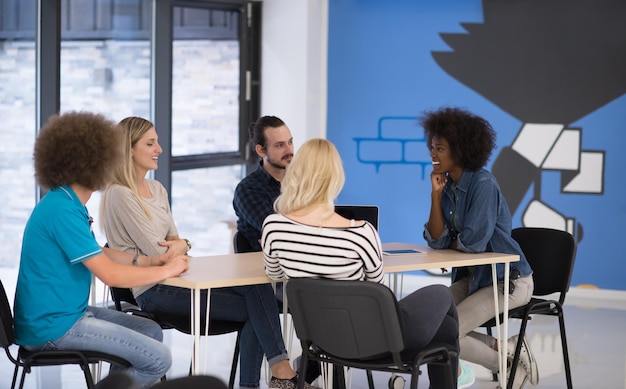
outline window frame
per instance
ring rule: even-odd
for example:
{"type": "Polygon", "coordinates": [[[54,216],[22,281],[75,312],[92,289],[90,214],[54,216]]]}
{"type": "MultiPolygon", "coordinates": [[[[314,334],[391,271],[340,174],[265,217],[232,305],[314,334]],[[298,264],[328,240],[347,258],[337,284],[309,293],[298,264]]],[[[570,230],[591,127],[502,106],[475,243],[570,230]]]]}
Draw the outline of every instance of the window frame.
{"type": "MultiPolygon", "coordinates": [[[[161,182],[171,196],[171,179],[173,171],[241,164],[246,165],[245,172],[250,171],[256,164],[257,159],[248,142],[248,124],[258,118],[260,110],[261,18],[261,2],[241,0],[152,0],[151,57],[151,104],[152,120],[159,131],[159,141],[164,151],[160,158],[160,167],[155,173],[155,179],[161,182]],[[195,7],[231,10],[239,12],[241,16],[239,24],[240,62],[239,125],[239,146],[237,151],[190,155],[172,156],[171,144],[172,130],[172,54],[173,32],[173,7],[195,7]]],[[[61,34],[61,2],[67,0],[37,0],[36,65],[37,88],[36,93],[36,116],[37,130],[45,124],[49,117],[60,111],[60,78],[61,34]]],[[[38,200],[44,195],[39,188],[37,188],[38,200]]]]}
{"type": "Polygon", "coordinates": [[[256,2],[232,0],[228,2],[172,0],[174,1],[155,1],[153,8],[155,15],[153,26],[160,26],[153,34],[153,66],[157,67],[152,73],[154,78],[152,82],[154,92],[152,98],[154,123],[160,133],[159,140],[164,151],[160,158],[160,168],[155,171],[155,178],[162,183],[171,197],[171,176],[174,171],[239,164],[247,164],[246,171],[254,164],[254,157],[249,146],[248,124],[256,119],[259,113],[260,101],[260,44],[261,2],[256,2]],[[174,7],[194,7],[240,11],[241,17],[239,25],[240,61],[239,126],[239,150],[235,152],[223,152],[172,156],[171,148],[172,96],[172,73],[173,11],[174,7]],[[168,84],[158,81],[169,80],[168,84]]]}

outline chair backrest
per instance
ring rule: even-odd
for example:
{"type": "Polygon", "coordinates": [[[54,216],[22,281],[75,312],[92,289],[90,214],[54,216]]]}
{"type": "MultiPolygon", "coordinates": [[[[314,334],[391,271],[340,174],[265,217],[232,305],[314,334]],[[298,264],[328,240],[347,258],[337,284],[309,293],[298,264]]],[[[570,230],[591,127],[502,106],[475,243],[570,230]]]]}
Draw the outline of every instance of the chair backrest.
{"type": "Polygon", "coordinates": [[[305,344],[313,344],[328,354],[343,359],[363,359],[402,352],[404,347],[397,301],[392,291],[384,285],[365,281],[350,281],[304,278],[293,278],[286,283],[289,306],[298,338],[305,344]]]}
{"type": "Polygon", "coordinates": [[[129,288],[110,287],[111,296],[116,308],[116,310],[121,311],[126,311],[122,305],[125,303],[129,304],[133,306],[138,307],[138,303],[135,299],[131,289],[129,288]]]}
{"type": "Polygon", "coordinates": [[[15,339],[14,334],[13,317],[12,312],[7,295],[1,280],[0,281],[0,344],[3,348],[7,348],[13,344],[15,339]]]}
{"type": "MultiPolygon", "coordinates": [[[[110,293],[116,308],[116,310],[121,311],[125,311],[123,305],[124,303],[129,304],[135,307],[138,307],[138,304],[135,299],[131,289],[129,288],[110,287],[110,293]]],[[[105,242],[104,247],[110,248],[108,243],[109,242],[105,242]]]]}
{"type": "Polygon", "coordinates": [[[567,292],[569,288],[574,266],[576,254],[576,243],[574,237],[569,233],[564,231],[546,228],[522,227],[512,230],[512,236],[519,244],[533,270],[534,288],[533,295],[542,296],[554,293],[560,293],[559,303],[563,304],[567,292]]]}
{"type": "Polygon", "coordinates": [[[235,253],[244,253],[258,251],[253,248],[250,244],[246,237],[238,231],[234,234],[233,241],[233,248],[235,253]]]}

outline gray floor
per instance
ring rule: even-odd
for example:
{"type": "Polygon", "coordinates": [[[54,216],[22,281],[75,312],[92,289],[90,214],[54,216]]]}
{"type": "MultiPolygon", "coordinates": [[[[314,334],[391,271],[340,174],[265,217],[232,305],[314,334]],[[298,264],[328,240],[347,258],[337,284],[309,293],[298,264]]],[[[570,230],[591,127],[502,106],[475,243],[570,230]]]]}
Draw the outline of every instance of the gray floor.
{"type": "MultiPolygon", "coordinates": [[[[568,295],[565,310],[568,344],[574,384],[574,388],[626,388],[626,336],[624,329],[626,322],[626,292],[598,291],[573,288],[568,295]]],[[[565,381],[557,319],[536,318],[528,326],[528,339],[538,361],[540,375],[539,388],[565,388],[565,381]]],[[[61,388],[84,388],[82,373],[78,367],[37,368],[27,378],[25,387],[46,389],[61,388]]],[[[205,358],[207,373],[228,380],[235,336],[230,335],[210,336],[205,358]]],[[[169,376],[183,376],[188,372],[192,342],[189,337],[172,330],[166,332],[165,342],[172,348],[175,361],[169,376]]],[[[426,284],[446,281],[437,277],[405,276],[404,291],[408,292],[426,284]]],[[[496,383],[492,381],[489,373],[480,366],[473,365],[477,380],[471,388],[496,388],[496,383]]],[[[0,356],[0,389],[9,388],[12,367],[5,356],[0,356]]],[[[2,268],[2,279],[9,296],[13,296],[14,285],[8,281],[14,280],[14,270],[2,268]]],[[[353,370],[352,375],[352,388],[358,389],[368,387],[363,371],[353,370]]],[[[387,388],[390,375],[386,373],[374,373],[375,383],[377,388],[387,388]]],[[[423,375],[420,380],[419,388],[428,388],[427,376],[423,375]]],[[[509,333],[514,334],[519,326],[512,320],[509,333]]],[[[296,343],[292,350],[292,355],[298,355],[299,349],[296,343]]],[[[264,381],[261,388],[267,388],[264,381]]]]}

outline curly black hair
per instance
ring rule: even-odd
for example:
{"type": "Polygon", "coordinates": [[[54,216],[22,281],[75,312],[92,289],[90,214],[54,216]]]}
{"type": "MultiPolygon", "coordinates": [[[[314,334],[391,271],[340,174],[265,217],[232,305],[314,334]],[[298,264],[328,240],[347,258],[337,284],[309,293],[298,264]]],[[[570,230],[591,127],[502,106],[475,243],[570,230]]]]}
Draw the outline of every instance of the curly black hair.
{"type": "Polygon", "coordinates": [[[496,145],[496,134],[488,121],[463,109],[455,107],[443,107],[436,110],[424,112],[418,122],[423,128],[429,150],[434,136],[446,139],[450,147],[451,154],[458,165],[465,169],[475,170],[485,166],[496,145]]]}
{"type": "Polygon", "coordinates": [[[99,114],[87,112],[72,112],[53,115],[41,129],[34,146],[34,157],[35,175],[41,187],[47,190],[62,185],[68,185],[77,184],[95,191],[103,188],[110,180],[116,164],[120,162],[120,151],[121,131],[114,122],[99,114]]]}

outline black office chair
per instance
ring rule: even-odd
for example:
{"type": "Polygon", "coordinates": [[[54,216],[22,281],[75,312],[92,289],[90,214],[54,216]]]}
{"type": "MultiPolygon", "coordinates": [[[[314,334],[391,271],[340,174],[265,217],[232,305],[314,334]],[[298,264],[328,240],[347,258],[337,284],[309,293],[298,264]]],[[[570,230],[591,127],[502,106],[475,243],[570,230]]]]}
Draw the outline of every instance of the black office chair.
{"type": "Polygon", "coordinates": [[[150,387],[150,389],[227,389],[226,384],[219,379],[213,376],[200,375],[196,376],[191,376],[178,378],[158,383],[150,387]]]}
{"type": "Polygon", "coordinates": [[[26,374],[31,372],[31,367],[46,366],[56,366],[72,364],[79,365],[83,371],[87,387],[91,389],[95,387],[92,375],[90,369],[90,364],[98,363],[103,361],[116,366],[128,368],[130,364],[127,360],[110,354],[94,351],[64,350],[41,351],[31,352],[20,346],[15,357],[9,348],[15,344],[13,315],[9,303],[4,286],[0,280],[0,344],[4,349],[9,360],[15,365],[11,387],[12,389],[16,387],[19,370],[22,367],[22,372],[19,384],[19,389],[23,388],[26,374]]]}
{"type": "MultiPolygon", "coordinates": [[[[132,293],[131,289],[112,287],[110,289],[111,296],[117,310],[120,311],[149,318],[157,322],[164,329],[175,329],[186,334],[191,334],[191,324],[190,317],[184,317],[179,315],[167,314],[157,314],[146,312],[141,310],[132,293]]],[[[237,334],[229,381],[229,389],[233,389],[234,387],[240,348],[240,339],[244,323],[242,322],[219,320],[210,319],[209,330],[209,335],[219,335],[236,332],[237,334]]],[[[205,325],[205,318],[202,316],[200,328],[204,331],[205,325]]]]}
{"type": "Polygon", "coordinates": [[[254,249],[245,236],[238,231],[236,231],[233,238],[233,248],[235,253],[244,253],[257,251],[259,251],[254,249]]]}
{"type": "Polygon", "coordinates": [[[139,389],[141,388],[137,380],[129,375],[122,372],[112,372],[107,376],[100,381],[95,385],[95,389],[139,389]]]}
{"type": "MultiPolygon", "coordinates": [[[[305,278],[293,278],[286,285],[288,299],[297,334],[302,346],[302,366],[305,370],[310,359],[339,366],[366,369],[369,389],[374,389],[372,370],[411,374],[411,389],[417,388],[421,365],[432,363],[448,365],[450,369],[450,388],[456,377],[456,372],[452,372],[451,361],[458,354],[442,345],[431,345],[421,350],[405,349],[396,297],[388,287],[378,283],[363,281],[346,281],[305,278]]],[[[299,375],[298,389],[303,389],[305,371],[299,375]]],[[[344,369],[337,369],[342,375],[344,369]]]]}
{"type": "MultiPolygon", "coordinates": [[[[238,231],[234,233],[233,242],[233,249],[235,253],[245,253],[259,251],[254,249],[246,237],[238,231]]],[[[276,282],[276,293],[277,299],[279,306],[279,312],[283,312],[283,287],[284,287],[282,282],[276,282]]]]}
{"type": "MultiPolygon", "coordinates": [[[[244,235],[238,231],[234,233],[233,242],[233,249],[235,253],[244,253],[253,252],[257,251],[252,246],[244,235]]],[[[279,312],[282,313],[284,312],[283,303],[283,292],[284,284],[281,282],[276,282],[275,292],[278,305],[279,312]]],[[[290,338],[288,342],[290,347],[291,343],[291,333],[290,338]]]]}
{"type": "MultiPolygon", "coordinates": [[[[227,385],[217,377],[205,375],[197,375],[193,376],[181,377],[168,380],[150,386],[150,389],[228,389],[227,385]]],[[[128,375],[120,372],[116,372],[109,375],[102,380],[96,385],[95,389],[139,389],[140,387],[137,381],[128,375]]]]}
{"type": "MultiPolygon", "coordinates": [[[[564,300],[569,289],[576,256],[576,241],[570,233],[564,231],[546,228],[519,227],[512,231],[512,236],[519,244],[533,271],[534,289],[533,296],[528,304],[509,310],[509,318],[522,320],[507,387],[511,388],[518,364],[522,344],[526,331],[527,325],[534,315],[558,316],[567,388],[572,389],[572,382],[563,310],[564,300]],[[558,292],[558,300],[541,298],[558,292]]],[[[492,329],[495,325],[495,318],[482,325],[487,328],[487,333],[491,335],[492,329]]]]}

